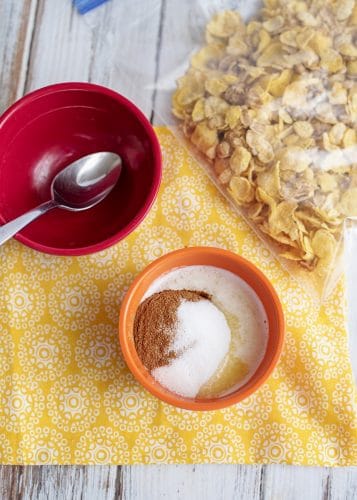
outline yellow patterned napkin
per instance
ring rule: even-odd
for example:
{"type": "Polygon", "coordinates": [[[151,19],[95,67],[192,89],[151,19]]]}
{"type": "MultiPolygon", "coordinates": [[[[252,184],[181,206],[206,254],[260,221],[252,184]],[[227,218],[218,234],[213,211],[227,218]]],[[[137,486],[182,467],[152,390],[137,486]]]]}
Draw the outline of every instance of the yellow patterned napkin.
{"type": "Polygon", "coordinates": [[[357,465],[357,435],[356,400],[345,329],[343,287],[339,286],[326,305],[319,309],[288,275],[244,223],[231,210],[193,160],[165,127],[157,130],[163,150],[164,176],[158,200],[142,225],[124,241],[109,249],[94,255],[75,258],[51,256],[36,252],[12,240],[0,249],[0,462],[26,464],[53,463],[103,464],[220,462],[225,463],[287,463],[330,466],[357,465]],[[284,303],[287,322],[287,338],[281,361],[270,380],[256,393],[238,405],[220,411],[196,413],[174,408],[155,399],[135,381],[124,364],[118,345],[117,330],[119,304],[134,276],[150,262],[164,253],[184,246],[207,245],[227,248],[243,255],[260,267],[273,282],[284,303]]]}

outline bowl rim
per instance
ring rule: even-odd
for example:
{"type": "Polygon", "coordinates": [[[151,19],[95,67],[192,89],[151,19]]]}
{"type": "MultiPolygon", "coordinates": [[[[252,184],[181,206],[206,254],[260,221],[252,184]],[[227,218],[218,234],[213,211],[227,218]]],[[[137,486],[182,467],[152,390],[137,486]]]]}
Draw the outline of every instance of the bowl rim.
{"type": "MultiPolygon", "coordinates": [[[[281,302],[272,284],[265,274],[252,263],[238,254],[221,248],[199,246],[195,247],[187,247],[172,251],[160,257],[152,262],[141,271],[133,281],[126,293],[120,308],[119,319],[119,341],[123,355],[129,369],[139,383],[152,394],[164,402],[183,409],[196,411],[221,409],[238,403],[249,396],[261,387],[274,370],[280,358],[285,338],[285,320],[281,302]],[[182,256],[183,254],[225,256],[246,267],[261,281],[268,290],[273,303],[277,321],[277,334],[278,338],[272,358],[265,371],[259,376],[255,382],[246,387],[245,385],[223,398],[213,398],[206,401],[202,400],[186,399],[164,389],[149,376],[146,369],[138,357],[134,360],[130,351],[127,324],[131,303],[141,283],[146,280],[151,271],[160,266],[163,261],[175,261],[176,256],[182,256]]],[[[151,280],[147,281],[146,288],[150,287],[151,280]]],[[[171,269],[175,268],[174,264],[171,269]]]]}
{"type": "MultiPolygon", "coordinates": [[[[107,96],[115,100],[121,105],[127,108],[136,118],[140,122],[149,138],[152,148],[154,163],[154,172],[153,181],[148,191],[148,195],[145,202],[135,216],[122,230],[100,242],[82,247],[74,248],[68,248],[54,247],[39,243],[21,234],[21,231],[13,237],[25,245],[34,249],[48,254],[66,256],[78,256],[91,254],[105,249],[124,239],[139,225],[148,213],[156,199],[161,182],[162,174],[162,157],[161,150],[158,139],[150,122],[139,108],[131,101],[119,93],[105,86],[87,82],[63,82],[45,86],[28,93],[24,96],[12,104],[0,117],[0,131],[5,122],[15,114],[20,109],[35,101],[37,98],[59,92],[71,91],[76,90],[90,92],[96,92],[107,96]]],[[[4,225],[7,221],[0,211],[0,223],[4,225]]]]}

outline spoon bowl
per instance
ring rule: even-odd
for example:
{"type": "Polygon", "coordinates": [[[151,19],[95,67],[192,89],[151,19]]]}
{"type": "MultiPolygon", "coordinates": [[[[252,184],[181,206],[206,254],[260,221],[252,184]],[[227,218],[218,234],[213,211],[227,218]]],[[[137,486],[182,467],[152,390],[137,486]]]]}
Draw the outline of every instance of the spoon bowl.
{"type": "Polygon", "coordinates": [[[117,154],[108,152],[101,152],[88,155],[74,162],[58,173],[51,184],[51,200],[48,201],[9,222],[0,228],[0,245],[4,243],[34,220],[57,207],[73,211],[79,211],[89,209],[104,199],[114,187],[120,175],[122,166],[121,158],[117,154]]]}
{"type": "Polygon", "coordinates": [[[76,211],[85,210],[94,206],[105,198],[114,187],[119,178],[122,168],[122,162],[120,156],[115,153],[109,152],[99,152],[85,156],[74,162],[56,175],[51,184],[51,191],[52,199],[57,202],[60,207],[69,210],[76,211]]]}

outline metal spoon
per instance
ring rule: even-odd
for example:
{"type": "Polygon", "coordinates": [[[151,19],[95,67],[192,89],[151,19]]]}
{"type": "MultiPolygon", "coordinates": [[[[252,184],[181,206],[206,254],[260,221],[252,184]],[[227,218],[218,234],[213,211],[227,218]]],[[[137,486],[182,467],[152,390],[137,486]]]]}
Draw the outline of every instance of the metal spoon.
{"type": "Polygon", "coordinates": [[[83,157],[72,163],[57,174],[54,178],[51,184],[51,200],[24,214],[0,227],[0,246],[31,222],[43,214],[56,207],[62,208],[73,211],[81,211],[92,207],[104,199],[114,187],[120,175],[122,168],[122,162],[120,156],[114,153],[108,152],[98,152],[83,157]]]}

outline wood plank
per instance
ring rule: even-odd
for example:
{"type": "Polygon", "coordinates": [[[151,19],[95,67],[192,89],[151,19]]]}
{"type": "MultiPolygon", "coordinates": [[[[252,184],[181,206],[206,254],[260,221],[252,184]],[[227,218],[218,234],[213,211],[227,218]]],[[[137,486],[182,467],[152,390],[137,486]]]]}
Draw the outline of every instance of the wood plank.
{"type": "Polygon", "coordinates": [[[35,15],[37,4],[37,0],[17,0],[15,1],[4,1],[0,2],[0,61],[2,62],[0,68],[0,112],[7,108],[15,99],[23,84],[23,75],[26,71],[30,45],[35,21],[35,15]]]}
{"type": "Polygon", "coordinates": [[[89,81],[109,86],[123,93],[138,104],[145,113],[149,116],[152,106],[153,83],[156,69],[157,39],[160,21],[161,1],[148,0],[143,10],[141,0],[123,1],[110,1],[94,11],[89,23],[87,16],[80,16],[69,1],[47,0],[39,0],[37,23],[31,51],[31,59],[25,87],[27,91],[52,83],[63,81],[89,81]],[[149,17],[151,23],[139,22],[138,16],[142,12],[149,17]],[[127,21],[132,20],[132,25],[127,21]]]}
{"type": "Polygon", "coordinates": [[[0,466],[0,500],[10,500],[18,498],[22,500],[62,500],[66,499],[77,500],[119,500],[122,496],[121,468],[114,466],[32,466],[25,467],[14,466],[0,466]]]}
{"type": "Polygon", "coordinates": [[[22,480],[23,466],[8,466],[2,465],[0,468],[0,498],[6,500],[14,499],[18,497],[18,492],[21,487],[22,480]]]}
{"type": "Polygon", "coordinates": [[[103,466],[44,466],[40,467],[0,466],[0,498],[6,500],[16,498],[27,500],[60,500],[64,499],[107,500],[121,498],[135,500],[170,498],[190,500],[195,500],[201,496],[210,500],[224,500],[243,497],[247,500],[263,499],[316,500],[320,499],[353,500],[357,497],[357,468],[339,468],[333,469],[308,467],[278,466],[208,465],[163,465],[161,466],[131,466],[127,467],[103,466]]]}
{"type": "Polygon", "coordinates": [[[91,30],[81,17],[75,14],[72,2],[68,1],[59,2],[55,0],[39,0],[37,19],[33,41],[31,48],[30,61],[26,78],[25,87],[25,92],[51,83],[72,80],[87,80],[91,61],[91,45],[92,41],[91,30]]]}
{"type": "Polygon", "coordinates": [[[271,465],[266,467],[264,481],[264,500],[271,500],[287,498],[290,500],[312,500],[323,499],[336,500],[357,499],[357,469],[353,467],[327,468],[315,467],[279,466],[271,465]]]}
{"type": "Polygon", "coordinates": [[[348,467],[346,468],[335,468],[331,469],[330,474],[330,481],[328,487],[328,498],[335,500],[356,500],[357,496],[357,467],[348,467]]]}
{"type": "Polygon", "coordinates": [[[22,59],[21,70],[19,76],[16,95],[16,100],[23,96],[24,94],[31,54],[33,40],[38,19],[39,0],[32,0],[27,4],[30,4],[28,17],[27,22],[26,34],[22,54],[22,59]]]}
{"type": "Polygon", "coordinates": [[[287,499],[292,500],[315,500],[327,498],[326,493],[330,479],[329,478],[329,468],[307,467],[285,466],[277,466],[271,465],[266,468],[264,480],[264,500],[287,499]]]}
{"type": "Polygon", "coordinates": [[[339,468],[331,469],[327,468],[272,465],[268,466],[224,465],[163,465],[161,466],[141,466],[123,467],[123,483],[124,499],[138,500],[170,498],[190,500],[195,500],[201,497],[210,500],[223,500],[241,498],[248,500],[258,499],[271,500],[281,499],[298,500],[302,499],[307,500],[352,500],[357,498],[357,468],[339,468]]]}
{"type": "Polygon", "coordinates": [[[160,25],[162,18],[162,0],[143,0],[117,1],[113,0],[107,5],[111,5],[111,9],[101,23],[96,28],[96,40],[93,46],[93,62],[90,75],[90,81],[107,85],[128,97],[150,118],[151,114],[154,90],[154,83],[157,70],[158,60],[160,25]]]}
{"type": "Polygon", "coordinates": [[[258,500],[262,494],[261,488],[262,466],[220,465],[164,465],[123,467],[123,499],[128,500],[142,500],[153,499],[157,500],[166,498],[173,499],[196,500],[202,498],[206,500],[225,500],[241,498],[245,500],[258,500]]]}

